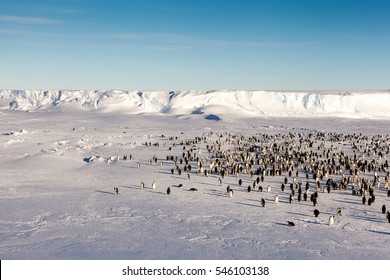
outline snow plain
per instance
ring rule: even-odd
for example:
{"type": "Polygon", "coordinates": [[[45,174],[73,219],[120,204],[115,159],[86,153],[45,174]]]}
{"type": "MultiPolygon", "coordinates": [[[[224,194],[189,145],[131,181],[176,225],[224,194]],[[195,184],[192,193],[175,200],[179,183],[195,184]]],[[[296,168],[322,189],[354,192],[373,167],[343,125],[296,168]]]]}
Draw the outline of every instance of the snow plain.
{"type": "MultiPolygon", "coordinates": [[[[191,162],[190,181],[186,177],[187,172],[170,174],[175,163],[166,157],[170,155],[181,157],[184,150],[180,142],[205,136],[207,143],[202,141],[195,145],[196,153],[206,161],[211,159],[206,147],[223,136],[240,134],[245,137],[271,135],[276,137],[293,133],[297,138],[324,132],[346,134],[381,135],[387,142],[390,124],[390,92],[337,93],[333,92],[216,92],[145,92],[107,91],[18,91],[0,90],[0,259],[267,259],[271,260],[342,259],[390,259],[390,224],[380,210],[384,203],[390,210],[390,200],[384,187],[385,172],[380,172],[382,186],[375,191],[376,201],[371,206],[361,204],[361,196],[352,196],[350,188],[319,194],[319,204],[315,208],[310,201],[289,203],[289,190],[282,191],[280,187],[287,174],[280,176],[266,176],[262,187],[271,186],[271,192],[247,191],[247,187],[255,179],[246,174],[225,176],[222,187],[218,185],[218,174],[196,174],[197,162],[191,162]],[[328,217],[335,214],[338,207],[342,208],[342,216],[336,216],[334,226],[328,226],[328,217]],[[232,198],[225,192],[228,184],[235,190],[232,198]],[[315,218],[312,211],[316,208],[320,210],[320,216],[315,218]],[[122,160],[123,155],[133,155],[133,160],[122,160]],[[287,226],[287,220],[295,222],[294,228],[287,226]],[[237,185],[239,177],[244,181],[242,188],[237,185]],[[279,195],[279,204],[274,203],[274,195],[279,195]],[[151,188],[152,181],[158,182],[155,190],[151,188]],[[266,200],[266,206],[261,208],[261,198],[266,200]],[[113,187],[118,187],[119,195],[114,194],[113,187]],[[145,183],[145,190],[140,189],[141,181],[145,183]],[[170,195],[165,194],[168,186],[171,190],[170,195]],[[156,155],[157,162],[149,162],[156,155]],[[197,187],[196,193],[188,190],[197,187]]],[[[351,141],[339,141],[331,143],[351,155],[351,141]]],[[[314,181],[311,175],[309,181],[313,191],[314,181]]],[[[373,172],[364,175],[373,180],[373,172]]],[[[385,162],[387,154],[381,159],[373,155],[378,160],[385,162]]],[[[304,173],[300,172],[300,179],[305,182],[304,173]]],[[[340,180],[340,175],[330,175],[336,180],[340,180]]],[[[318,149],[319,140],[312,149],[318,149]]],[[[332,144],[326,140],[327,148],[332,144]]]]}

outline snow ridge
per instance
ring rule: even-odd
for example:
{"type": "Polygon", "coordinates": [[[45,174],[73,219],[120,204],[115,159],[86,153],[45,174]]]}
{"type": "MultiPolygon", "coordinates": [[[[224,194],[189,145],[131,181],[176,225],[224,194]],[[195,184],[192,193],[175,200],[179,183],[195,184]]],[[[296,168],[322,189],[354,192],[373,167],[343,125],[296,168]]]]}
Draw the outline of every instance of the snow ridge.
{"type": "Polygon", "coordinates": [[[374,91],[352,92],[328,91],[230,91],[223,90],[215,91],[141,91],[109,90],[0,90],[0,110],[26,110],[45,111],[56,110],[68,112],[73,110],[81,111],[117,112],[134,114],[145,113],[181,115],[205,113],[203,114],[254,116],[307,117],[326,117],[373,118],[390,119],[390,91],[374,91]]]}

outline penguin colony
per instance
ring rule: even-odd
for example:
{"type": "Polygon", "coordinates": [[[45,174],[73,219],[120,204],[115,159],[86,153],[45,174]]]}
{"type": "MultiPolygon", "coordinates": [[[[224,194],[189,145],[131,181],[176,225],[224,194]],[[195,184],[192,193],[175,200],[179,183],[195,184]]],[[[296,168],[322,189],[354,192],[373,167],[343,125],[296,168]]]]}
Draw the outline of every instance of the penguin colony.
{"type": "MultiPolygon", "coordinates": [[[[161,137],[157,143],[143,143],[147,147],[162,153],[146,161],[146,163],[160,169],[155,172],[167,169],[166,176],[175,177],[176,184],[172,186],[181,188],[181,191],[197,191],[201,186],[193,186],[190,179],[194,176],[202,176],[208,180],[227,197],[234,199],[245,191],[259,201],[259,206],[265,207],[267,200],[276,207],[281,202],[293,204],[298,203],[307,205],[309,211],[314,211],[314,217],[320,217],[320,210],[325,214],[326,204],[334,193],[344,192],[358,200],[372,211],[382,213],[384,222],[390,222],[390,215],[385,204],[381,207],[375,203],[376,195],[382,197],[390,197],[390,178],[388,158],[390,151],[390,137],[381,135],[367,136],[360,134],[346,134],[319,132],[306,133],[296,132],[268,134],[260,133],[246,138],[242,134],[221,133],[210,131],[194,138],[184,140],[180,137],[161,137]],[[177,175],[183,179],[177,179],[177,175]]],[[[335,214],[328,216],[328,224],[333,227],[341,218],[341,207],[331,210],[335,214]]],[[[172,193],[169,185],[165,186],[167,195],[174,195],[177,190],[172,193]]],[[[157,179],[151,183],[151,189],[157,191],[157,179]]],[[[131,156],[122,156],[123,160],[130,161],[135,158],[131,156]]],[[[136,168],[142,168],[143,162],[137,161],[136,168]]],[[[145,190],[145,183],[141,182],[141,190],[145,190]]],[[[294,221],[289,221],[288,226],[295,226],[294,221]]],[[[114,188],[114,193],[119,194],[118,188],[114,188]]],[[[290,219],[300,219],[289,215],[290,219]]],[[[204,196],[208,194],[201,191],[204,196]]]]}

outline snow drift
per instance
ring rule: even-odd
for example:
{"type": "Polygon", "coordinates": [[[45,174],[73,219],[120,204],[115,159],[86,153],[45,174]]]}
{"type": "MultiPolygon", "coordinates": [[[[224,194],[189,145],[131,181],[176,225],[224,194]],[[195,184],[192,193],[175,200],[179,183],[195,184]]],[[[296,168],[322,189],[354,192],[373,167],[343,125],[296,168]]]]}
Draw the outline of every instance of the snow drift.
{"type": "Polygon", "coordinates": [[[299,117],[325,117],[376,118],[386,119],[390,118],[390,91],[341,92],[337,91],[308,91],[304,92],[290,91],[176,91],[134,91],[112,90],[108,91],[88,90],[0,90],[0,109],[25,110],[54,110],[69,111],[74,110],[108,112],[135,113],[156,113],[178,115],[205,114],[224,115],[261,116],[299,117]]]}

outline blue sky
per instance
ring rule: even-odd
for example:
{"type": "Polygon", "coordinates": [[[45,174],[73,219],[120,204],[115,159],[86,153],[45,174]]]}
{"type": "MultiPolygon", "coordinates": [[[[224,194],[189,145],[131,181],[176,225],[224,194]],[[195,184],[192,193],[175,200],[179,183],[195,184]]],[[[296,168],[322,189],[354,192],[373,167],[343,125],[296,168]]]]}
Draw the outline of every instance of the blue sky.
{"type": "Polygon", "coordinates": [[[19,89],[115,89],[152,90],[261,89],[390,89],[390,1],[384,0],[290,0],[196,0],[112,0],[108,1],[90,0],[0,0],[0,88],[19,89]]]}

